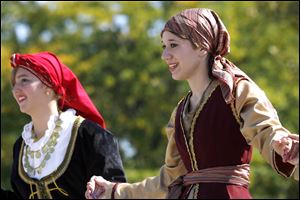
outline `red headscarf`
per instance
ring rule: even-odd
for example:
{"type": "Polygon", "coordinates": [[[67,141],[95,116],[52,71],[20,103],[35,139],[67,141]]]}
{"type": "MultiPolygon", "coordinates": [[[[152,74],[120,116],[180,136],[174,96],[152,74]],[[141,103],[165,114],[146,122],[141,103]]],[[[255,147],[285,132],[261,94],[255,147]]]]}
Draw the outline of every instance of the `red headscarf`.
{"type": "Polygon", "coordinates": [[[161,33],[161,37],[164,31],[168,31],[176,35],[181,38],[190,40],[193,45],[198,48],[198,47],[202,48],[211,54],[214,58],[212,66],[212,75],[217,78],[220,82],[222,93],[226,103],[231,103],[234,99],[233,92],[235,85],[235,81],[239,78],[244,78],[249,79],[249,77],[237,67],[227,59],[223,57],[230,52],[230,36],[225,26],[217,14],[213,10],[204,8],[193,8],[184,10],[167,21],[161,33]]]}
{"type": "Polygon", "coordinates": [[[42,53],[30,54],[13,54],[11,57],[11,66],[15,68],[16,67],[21,67],[26,69],[32,73],[36,76],[47,86],[53,89],[60,98],[58,104],[61,110],[65,110],[68,108],[72,108],[76,110],[78,114],[99,124],[104,128],[106,128],[106,126],[103,118],[91,100],[76,76],[68,67],[61,62],[59,60],[53,53],[47,52],[40,52],[42,53]]]}

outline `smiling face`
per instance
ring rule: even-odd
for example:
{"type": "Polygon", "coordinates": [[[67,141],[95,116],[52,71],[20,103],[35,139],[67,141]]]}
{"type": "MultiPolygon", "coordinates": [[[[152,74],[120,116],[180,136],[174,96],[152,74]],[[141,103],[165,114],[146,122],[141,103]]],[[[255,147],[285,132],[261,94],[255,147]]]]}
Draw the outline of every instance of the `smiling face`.
{"type": "MultiPolygon", "coordinates": [[[[168,31],[165,31],[162,36],[162,43],[163,49],[162,58],[167,64],[174,80],[189,80],[198,75],[196,74],[202,73],[203,69],[201,69],[205,60],[206,52],[198,48],[194,48],[191,42],[187,39],[183,39],[168,31]]],[[[205,67],[208,65],[206,63],[205,67]]]]}
{"type": "Polygon", "coordinates": [[[46,106],[50,101],[49,94],[50,94],[49,90],[37,77],[27,70],[23,68],[17,68],[15,74],[13,78],[13,87],[12,91],[13,95],[17,102],[20,108],[20,111],[29,115],[31,115],[37,112],[42,108],[46,106]]]}

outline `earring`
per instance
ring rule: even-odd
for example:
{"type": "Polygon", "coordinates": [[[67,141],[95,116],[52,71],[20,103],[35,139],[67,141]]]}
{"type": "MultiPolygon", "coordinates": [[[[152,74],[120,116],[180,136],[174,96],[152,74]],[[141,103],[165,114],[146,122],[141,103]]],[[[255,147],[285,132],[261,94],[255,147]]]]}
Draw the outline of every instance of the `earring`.
{"type": "Polygon", "coordinates": [[[48,92],[47,90],[46,95],[48,95],[49,97],[50,93],[49,90],[48,92]]]}

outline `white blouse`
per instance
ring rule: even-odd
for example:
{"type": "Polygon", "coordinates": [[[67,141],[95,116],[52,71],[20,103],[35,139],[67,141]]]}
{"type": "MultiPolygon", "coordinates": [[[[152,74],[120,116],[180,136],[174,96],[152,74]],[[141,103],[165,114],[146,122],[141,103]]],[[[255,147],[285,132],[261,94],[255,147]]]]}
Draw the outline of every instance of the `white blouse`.
{"type": "MultiPolygon", "coordinates": [[[[64,159],[66,152],[71,136],[72,129],[76,116],[75,117],[76,111],[73,109],[69,109],[59,115],[62,122],[61,128],[63,129],[59,131],[59,136],[57,139],[57,143],[54,147],[54,151],[50,154],[50,158],[46,161],[45,165],[42,169],[40,174],[38,173],[30,173],[25,166],[26,162],[26,150],[29,145],[30,151],[38,151],[42,152],[42,149],[49,140],[51,136],[56,125],[55,123],[59,116],[57,115],[51,115],[47,124],[49,128],[45,132],[44,136],[42,136],[36,143],[32,137],[32,128],[33,124],[31,122],[25,125],[22,133],[22,137],[25,142],[24,151],[22,159],[23,167],[25,171],[29,177],[38,179],[39,180],[55,171],[64,159]]],[[[27,158],[30,166],[34,168],[39,167],[47,154],[40,153],[42,155],[37,159],[35,155],[32,159],[32,157],[28,155],[27,158]]]]}

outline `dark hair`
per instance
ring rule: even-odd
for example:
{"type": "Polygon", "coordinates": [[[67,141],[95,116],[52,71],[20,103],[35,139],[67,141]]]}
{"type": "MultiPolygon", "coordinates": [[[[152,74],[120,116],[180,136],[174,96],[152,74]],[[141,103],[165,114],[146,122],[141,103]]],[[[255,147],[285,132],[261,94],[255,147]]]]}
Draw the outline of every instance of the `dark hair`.
{"type": "Polygon", "coordinates": [[[11,74],[11,86],[13,87],[15,84],[15,80],[16,76],[15,78],[18,68],[13,68],[11,74]]]}
{"type": "Polygon", "coordinates": [[[214,57],[211,53],[207,53],[209,54],[208,63],[208,75],[210,79],[215,79],[215,78],[212,73],[212,66],[214,62],[214,57]]]}

